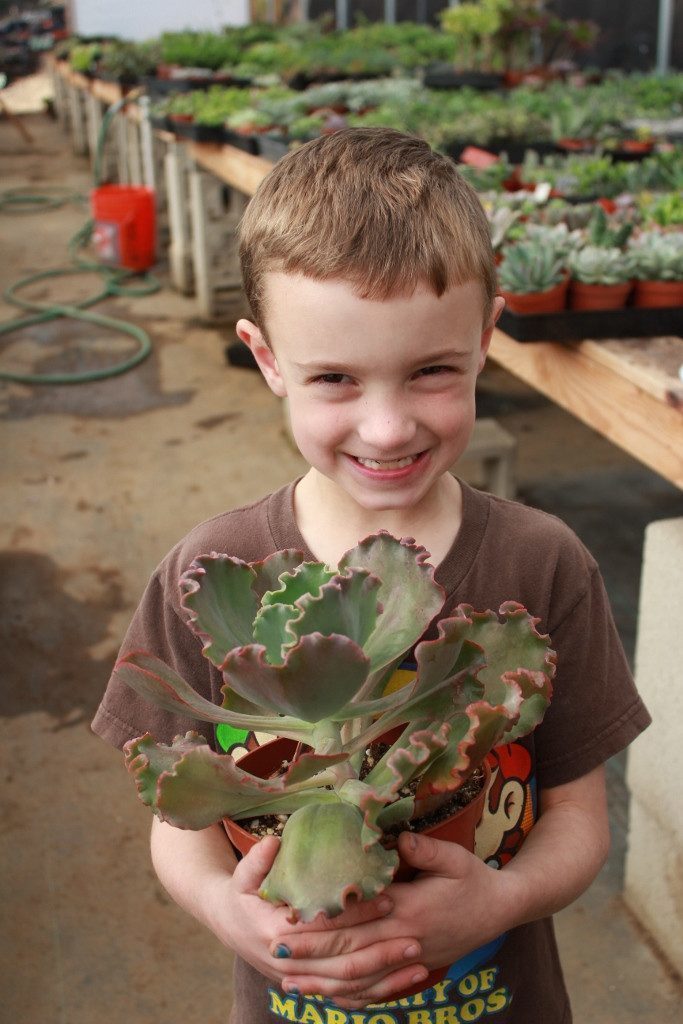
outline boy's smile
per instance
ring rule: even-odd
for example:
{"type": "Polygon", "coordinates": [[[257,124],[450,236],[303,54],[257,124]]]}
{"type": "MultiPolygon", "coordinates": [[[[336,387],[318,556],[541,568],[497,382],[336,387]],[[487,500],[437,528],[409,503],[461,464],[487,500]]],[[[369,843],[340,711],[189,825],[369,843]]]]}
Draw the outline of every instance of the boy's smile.
{"type": "Polygon", "coordinates": [[[362,299],[349,282],[337,280],[320,281],[298,275],[271,272],[267,277],[265,307],[270,348],[257,327],[244,319],[237,324],[238,335],[250,346],[272,391],[288,400],[293,435],[304,458],[312,468],[304,482],[336,505],[337,512],[376,526],[423,516],[442,490],[444,476],[462,454],[469,440],[475,416],[474,392],[477,375],[483,366],[494,320],[483,326],[481,285],[473,281],[451,288],[439,298],[424,285],[411,294],[380,300],[362,299]]]}

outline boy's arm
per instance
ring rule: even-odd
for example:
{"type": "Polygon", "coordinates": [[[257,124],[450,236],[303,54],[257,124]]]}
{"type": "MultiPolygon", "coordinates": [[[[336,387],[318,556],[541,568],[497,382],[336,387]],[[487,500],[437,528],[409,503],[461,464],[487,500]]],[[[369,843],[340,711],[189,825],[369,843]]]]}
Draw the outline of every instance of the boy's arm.
{"type": "MultiPolygon", "coordinates": [[[[308,966],[311,957],[329,957],[362,947],[364,952],[371,950],[373,941],[385,941],[389,935],[403,933],[409,924],[423,947],[422,962],[431,969],[452,962],[516,926],[551,915],[574,901],[590,885],[607,858],[609,838],[604,769],[602,765],[577,780],[540,792],[540,816],[517,855],[502,870],[493,869],[459,846],[404,832],[399,844],[404,858],[423,873],[413,883],[392,885],[388,891],[395,908],[385,919],[367,923],[351,932],[347,929],[300,936],[284,933],[277,939],[291,949],[290,969],[285,978],[285,985],[295,985],[303,992],[321,992],[313,986],[313,979],[296,965],[300,957],[308,966]]],[[[361,989],[354,985],[346,998],[338,992],[336,1002],[345,1008],[356,1008],[378,1000],[377,988],[361,989]]],[[[336,995],[332,990],[323,989],[321,995],[336,995]]]]}
{"type": "MultiPolygon", "coordinates": [[[[276,856],[280,841],[267,836],[238,863],[224,830],[218,825],[201,831],[181,830],[155,819],[152,826],[151,845],[152,860],[157,876],[176,903],[207,927],[225,944],[267,977],[280,984],[288,971],[287,952],[271,955],[278,947],[278,935],[293,931],[284,908],[276,908],[259,897],[258,891],[276,856]]],[[[346,991],[346,975],[349,971],[362,987],[376,986],[380,992],[390,993],[410,984],[418,973],[421,981],[428,972],[417,963],[421,952],[412,928],[402,935],[394,929],[386,938],[373,941],[372,949],[350,956],[323,956],[306,967],[319,989],[329,984],[338,993],[346,991]]],[[[375,900],[359,902],[331,922],[320,918],[308,925],[295,925],[297,934],[322,929],[323,936],[332,924],[354,934],[355,928],[385,916],[393,908],[393,900],[383,896],[375,900]]]]}

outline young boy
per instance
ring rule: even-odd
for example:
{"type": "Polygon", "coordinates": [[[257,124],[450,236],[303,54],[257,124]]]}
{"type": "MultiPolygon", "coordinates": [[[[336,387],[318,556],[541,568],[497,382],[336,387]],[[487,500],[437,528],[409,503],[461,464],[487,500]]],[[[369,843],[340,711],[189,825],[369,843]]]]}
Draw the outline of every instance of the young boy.
{"type": "MultiPolygon", "coordinates": [[[[477,856],[444,842],[402,834],[401,852],[421,873],[413,883],[392,885],[380,898],[348,908],[340,917],[296,927],[256,893],[277,852],[277,840],[269,836],[238,864],[221,827],[190,833],[153,820],[152,857],[158,876],[173,898],[236,952],[233,1024],[269,1024],[281,1020],[328,1024],[450,1024],[494,1018],[502,1024],[567,1024],[571,1019],[550,917],[585,891],[606,859],[609,841],[603,762],[630,742],[650,721],[627,668],[595,561],[570,531],[549,515],[474,490],[448,473],[467,447],[475,416],[475,386],[500,309],[487,223],[476,195],[460,178],[453,164],[420,141],[383,128],[351,129],[309,143],[281,160],[263,182],[244,215],[240,252],[252,318],[236,325],[274,394],[288,399],[293,435],[310,468],[303,478],[252,505],[213,518],[195,529],[170,552],[152,577],[122,648],[150,650],[172,665],[203,694],[219,702],[220,677],[180,614],[178,579],[196,556],[216,550],[251,561],[288,547],[335,566],[341,553],[381,527],[425,545],[447,596],[444,615],[463,601],[483,610],[517,599],[539,618],[559,656],[553,701],[540,728],[524,740],[497,749],[485,815],[477,833],[477,856]],[[415,996],[393,1001],[391,996],[424,980],[428,969],[451,963],[446,981],[415,996]]],[[[217,746],[211,729],[154,709],[113,680],[94,721],[93,730],[118,746],[147,730],[165,741],[193,726],[217,746]]],[[[257,742],[252,736],[232,738],[240,746],[257,742]]]]}

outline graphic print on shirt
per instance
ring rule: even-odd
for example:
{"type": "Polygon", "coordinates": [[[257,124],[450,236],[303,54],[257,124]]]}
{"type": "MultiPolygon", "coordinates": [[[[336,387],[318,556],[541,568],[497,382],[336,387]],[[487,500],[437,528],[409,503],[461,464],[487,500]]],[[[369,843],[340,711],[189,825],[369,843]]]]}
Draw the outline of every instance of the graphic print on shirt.
{"type": "MultiPolygon", "coordinates": [[[[274,1020],[292,1021],[298,1024],[465,1024],[494,1018],[504,1024],[499,1014],[512,1004],[513,995],[494,959],[505,943],[504,934],[450,965],[443,980],[422,992],[401,999],[371,1005],[359,1011],[343,1010],[321,996],[298,996],[284,993],[278,987],[268,986],[269,1011],[274,1020]]],[[[475,853],[493,867],[502,867],[516,853],[532,826],[536,816],[536,790],[531,754],[520,742],[497,747],[488,757],[492,771],[483,814],[475,834],[475,853]]],[[[221,724],[215,729],[219,747],[230,754],[238,761],[245,753],[270,740],[273,736],[235,729],[221,724]]],[[[416,662],[404,661],[391,677],[384,692],[389,693],[401,688],[415,679],[416,662]]]]}

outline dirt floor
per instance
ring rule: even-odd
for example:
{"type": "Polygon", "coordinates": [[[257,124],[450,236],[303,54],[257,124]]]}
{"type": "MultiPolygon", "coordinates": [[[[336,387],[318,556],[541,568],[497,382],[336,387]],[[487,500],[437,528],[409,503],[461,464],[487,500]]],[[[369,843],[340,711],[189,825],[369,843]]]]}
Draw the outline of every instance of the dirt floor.
{"type": "MultiPolygon", "coordinates": [[[[4,791],[0,882],[5,925],[0,933],[0,974],[4,1016],[15,1024],[119,1024],[225,1022],[230,999],[230,954],[170,902],[153,875],[147,852],[149,812],[139,804],[119,754],[91,735],[88,725],[106,682],[120,639],[149,573],[166,550],[195,523],[223,509],[253,500],[301,472],[304,465],[283,434],[280,406],[255,372],[227,366],[223,346],[234,338],[230,318],[215,326],[199,323],[193,300],[176,295],[165,285],[155,296],[109,300],[97,308],[129,319],[150,331],[153,355],[136,369],[122,376],[83,385],[42,387],[0,382],[3,505],[0,520],[2,704],[0,723],[4,791]]],[[[643,529],[650,520],[683,515],[683,495],[568,415],[493,366],[482,375],[479,414],[496,416],[519,440],[517,475],[520,499],[557,513],[574,527],[600,560],[627,650],[633,652],[643,529]]],[[[577,1024],[673,1024],[680,1021],[681,988],[625,910],[619,895],[627,811],[622,758],[609,765],[614,845],[611,860],[589,893],[557,918],[577,1024]]],[[[0,122],[0,153],[4,187],[64,185],[86,195],[90,180],[86,160],[73,157],[61,127],[41,115],[26,120],[36,141],[28,146],[8,121],[0,122]]],[[[0,283],[3,288],[25,275],[67,263],[67,242],[86,217],[85,205],[72,202],[54,211],[19,217],[0,212],[0,283]]],[[[130,344],[91,327],[60,321],[19,332],[1,346],[0,369],[35,366],[45,371],[121,356],[130,344]]],[[[93,281],[69,277],[35,285],[24,293],[62,301],[93,290],[93,281]]],[[[0,318],[17,312],[2,304],[0,318]]]]}

